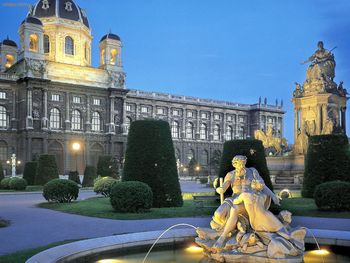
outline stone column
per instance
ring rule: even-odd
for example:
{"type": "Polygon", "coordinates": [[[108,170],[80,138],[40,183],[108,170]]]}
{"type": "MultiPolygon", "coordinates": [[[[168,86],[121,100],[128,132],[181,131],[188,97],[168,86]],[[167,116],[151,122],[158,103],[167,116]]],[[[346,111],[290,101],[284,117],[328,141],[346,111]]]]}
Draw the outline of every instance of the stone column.
{"type": "Polygon", "coordinates": [[[27,104],[26,125],[26,129],[33,129],[33,125],[32,110],[32,87],[27,87],[27,96],[26,100],[27,104]]]}
{"type": "Polygon", "coordinates": [[[198,110],[197,109],[195,113],[196,115],[196,132],[195,137],[198,141],[200,138],[200,111],[198,110]]]}
{"type": "Polygon", "coordinates": [[[11,129],[14,131],[18,130],[17,129],[17,118],[16,120],[17,113],[17,109],[16,107],[17,103],[16,92],[17,91],[13,90],[13,94],[12,107],[12,112],[11,125],[11,129]]]}
{"type": "Polygon", "coordinates": [[[43,130],[47,130],[48,128],[48,103],[47,90],[45,89],[43,89],[43,113],[42,124],[42,128],[43,130]]]}
{"type": "Polygon", "coordinates": [[[213,118],[212,120],[213,116],[213,112],[211,110],[209,113],[209,120],[208,135],[208,140],[211,141],[213,140],[213,118]]]}
{"type": "Polygon", "coordinates": [[[110,105],[108,106],[110,106],[109,113],[109,118],[108,133],[111,134],[115,134],[114,115],[113,117],[114,113],[114,110],[115,96],[111,95],[109,98],[110,105]]]}
{"type": "MultiPolygon", "coordinates": [[[[68,91],[66,94],[66,101],[65,99],[66,105],[66,113],[65,126],[65,130],[67,131],[71,130],[70,112],[70,94],[68,91]]],[[[68,148],[67,149],[68,151],[68,148]]]]}
{"type": "Polygon", "coordinates": [[[186,127],[187,121],[185,115],[185,110],[180,111],[182,112],[182,121],[181,134],[180,138],[186,138],[186,127]]]}
{"type": "Polygon", "coordinates": [[[123,103],[122,112],[122,122],[121,127],[123,135],[124,134],[126,134],[126,125],[125,127],[126,119],[126,100],[127,99],[123,98],[123,102],[122,105],[123,103]]]}
{"type": "Polygon", "coordinates": [[[224,112],[222,115],[223,118],[222,123],[223,127],[222,136],[222,141],[224,142],[226,140],[227,124],[226,117],[227,119],[227,113],[224,112]]]}
{"type": "Polygon", "coordinates": [[[345,134],[346,134],[346,107],[342,107],[341,110],[341,119],[342,127],[341,127],[345,134]]]}
{"type": "MultiPolygon", "coordinates": [[[[85,128],[86,132],[91,132],[91,96],[89,95],[88,94],[86,98],[87,100],[87,119],[85,123],[85,128]]],[[[104,124],[102,123],[101,123],[102,125],[104,124]]]]}

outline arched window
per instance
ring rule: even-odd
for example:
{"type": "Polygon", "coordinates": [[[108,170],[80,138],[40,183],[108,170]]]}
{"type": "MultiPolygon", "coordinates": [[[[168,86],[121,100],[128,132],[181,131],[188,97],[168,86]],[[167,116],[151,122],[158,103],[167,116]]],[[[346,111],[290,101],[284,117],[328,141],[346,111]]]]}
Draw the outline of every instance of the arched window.
{"type": "Polygon", "coordinates": [[[50,115],[49,120],[51,130],[52,129],[60,129],[61,127],[61,121],[60,114],[60,110],[56,108],[52,108],[50,111],[50,115]]]}
{"type": "Polygon", "coordinates": [[[112,65],[116,65],[117,63],[117,53],[118,55],[117,49],[112,49],[110,52],[110,64],[112,65]]]}
{"type": "Polygon", "coordinates": [[[233,138],[233,131],[232,126],[228,126],[226,130],[226,140],[232,140],[233,138]]]}
{"type": "Polygon", "coordinates": [[[213,134],[213,140],[219,141],[220,139],[220,127],[219,125],[215,125],[214,127],[213,134]]]}
{"type": "Polygon", "coordinates": [[[70,55],[74,55],[74,41],[70,36],[66,36],[68,37],[65,37],[65,54],[70,55]]]}
{"type": "Polygon", "coordinates": [[[84,46],[84,56],[85,60],[87,60],[88,62],[89,58],[89,48],[88,43],[85,43],[84,46]]]}
{"type": "Polygon", "coordinates": [[[92,117],[92,122],[91,122],[92,124],[91,129],[94,131],[101,131],[101,118],[99,113],[97,112],[93,112],[92,117]]]}
{"type": "Polygon", "coordinates": [[[240,126],[242,127],[239,127],[239,135],[238,133],[239,139],[244,139],[245,137],[245,130],[244,126],[240,126]]]}
{"type": "Polygon", "coordinates": [[[207,125],[203,123],[202,122],[200,129],[200,139],[205,140],[207,139],[207,125]]]}
{"type": "Polygon", "coordinates": [[[125,122],[125,132],[128,133],[129,131],[129,130],[132,120],[130,117],[126,117],[125,122]]]}
{"type": "Polygon", "coordinates": [[[82,122],[81,115],[80,111],[76,110],[73,110],[72,113],[72,120],[71,122],[73,131],[74,130],[81,130],[82,126],[82,122]]]}
{"type": "Polygon", "coordinates": [[[4,106],[0,106],[0,128],[7,128],[7,112],[5,107],[4,106]]]}
{"type": "Polygon", "coordinates": [[[6,57],[6,62],[5,66],[6,68],[10,68],[14,63],[14,59],[15,60],[13,55],[9,54],[6,54],[5,59],[6,57]]]}
{"type": "Polygon", "coordinates": [[[173,121],[172,124],[172,137],[175,138],[179,138],[179,123],[177,121],[173,121]]]}
{"type": "Polygon", "coordinates": [[[105,64],[105,49],[102,49],[100,54],[101,58],[100,57],[101,65],[103,65],[105,64]]]}
{"type": "Polygon", "coordinates": [[[50,53],[50,40],[48,35],[44,35],[44,53],[50,53]]]}
{"type": "Polygon", "coordinates": [[[7,155],[8,147],[6,142],[4,141],[0,141],[0,164],[1,162],[5,163],[3,162],[7,161],[8,156],[7,155]]]}
{"type": "Polygon", "coordinates": [[[194,137],[194,125],[190,122],[189,121],[186,125],[186,138],[189,139],[193,139],[194,137]]]}
{"type": "Polygon", "coordinates": [[[200,164],[203,165],[208,165],[209,161],[209,155],[207,150],[203,150],[201,153],[200,160],[200,164]]]}
{"type": "Polygon", "coordinates": [[[194,150],[193,149],[189,149],[188,153],[187,154],[187,159],[188,163],[193,159],[195,158],[194,150]]]}
{"type": "Polygon", "coordinates": [[[38,36],[35,34],[31,34],[29,37],[29,50],[33,52],[38,52],[38,36]]]}

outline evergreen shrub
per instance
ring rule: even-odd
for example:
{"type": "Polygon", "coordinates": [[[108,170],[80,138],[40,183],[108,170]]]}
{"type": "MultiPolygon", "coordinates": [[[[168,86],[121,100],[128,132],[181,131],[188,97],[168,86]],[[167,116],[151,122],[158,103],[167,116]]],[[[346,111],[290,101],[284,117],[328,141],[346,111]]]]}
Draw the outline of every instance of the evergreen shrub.
{"type": "Polygon", "coordinates": [[[97,169],[97,175],[101,177],[110,177],[117,178],[118,176],[118,170],[116,161],[113,157],[109,155],[104,155],[106,156],[99,156],[98,160],[97,169]]]}
{"type": "Polygon", "coordinates": [[[78,171],[70,171],[68,176],[69,180],[76,182],[79,186],[81,183],[78,171]]]}
{"type": "Polygon", "coordinates": [[[340,211],[345,210],[350,211],[350,182],[340,181],[332,181],[323,183],[316,186],[314,194],[315,203],[319,209],[324,210],[340,211]]]}
{"type": "Polygon", "coordinates": [[[174,207],[183,206],[183,201],[177,171],[174,149],[170,129],[168,122],[160,120],[139,120],[131,123],[128,136],[128,140],[122,181],[139,181],[145,183],[151,187],[153,194],[153,207],[174,207]]]}
{"type": "Polygon", "coordinates": [[[153,196],[151,188],[146,184],[141,182],[133,181],[125,181],[127,182],[122,182],[114,184],[111,190],[110,196],[110,200],[111,204],[115,211],[120,212],[129,212],[133,213],[142,212],[149,210],[152,206],[153,196]]]}
{"type": "Polygon", "coordinates": [[[84,173],[84,176],[82,184],[85,187],[89,187],[94,185],[94,179],[98,178],[97,177],[96,168],[93,166],[86,166],[84,173]]]}
{"type": "Polygon", "coordinates": [[[0,183],[3,178],[4,180],[4,174],[3,167],[1,163],[0,161],[0,183]]]}
{"type": "Polygon", "coordinates": [[[77,200],[79,193],[79,188],[76,182],[70,180],[60,179],[53,179],[44,185],[43,192],[43,196],[48,202],[69,203],[73,200],[77,200]]]}
{"type": "MultiPolygon", "coordinates": [[[[265,150],[261,141],[253,139],[247,139],[243,140],[233,140],[224,142],[223,151],[220,167],[219,176],[220,177],[224,178],[228,172],[233,170],[232,161],[233,157],[237,155],[243,155],[247,157],[246,167],[253,167],[257,170],[264,181],[266,186],[272,190],[273,190],[272,184],[265,156],[265,150]]],[[[231,195],[230,189],[228,189],[224,195],[231,195]]]]}
{"type": "Polygon", "coordinates": [[[10,184],[11,178],[12,177],[4,177],[6,178],[2,179],[0,183],[1,189],[6,189],[4,190],[10,189],[9,182],[10,184]]]}
{"type": "Polygon", "coordinates": [[[35,179],[37,168],[38,163],[36,162],[27,162],[24,167],[23,178],[27,181],[28,185],[34,185],[35,183],[35,179]]]}
{"type": "Polygon", "coordinates": [[[302,191],[302,196],[310,198],[314,196],[315,187],[322,183],[330,181],[338,180],[350,182],[350,158],[348,154],[348,148],[349,146],[348,139],[345,135],[341,135],[318,135],[309,137],[308,150],[305,159],[305,164],[304,177],[302,191]]]}
{"type": "Polygon", "coordinates": [[[57,179],[59,176],[58,170],[56,162],[55,157],[54,155],[50,155],[44,154],[46,155],[40,155],[35,179],[35,185],[43,185],[53,179],[57,179]]]}
{"type": "Polygon", "coordinates": [[[106,197],[109,197],[113,185],[117,183],[117,181],[115,178],[109,177],[99,177],[95,180],[94,185],[93,191],[97,193],[95,194],[101,194],[106,197]]]}
{"type": "Polygon", "coordinates": [[[9,183],[9,189],[14,190],[25,190],[27,185],[27,183],[25,179],[17,177],[11,177],[9,183]]]}

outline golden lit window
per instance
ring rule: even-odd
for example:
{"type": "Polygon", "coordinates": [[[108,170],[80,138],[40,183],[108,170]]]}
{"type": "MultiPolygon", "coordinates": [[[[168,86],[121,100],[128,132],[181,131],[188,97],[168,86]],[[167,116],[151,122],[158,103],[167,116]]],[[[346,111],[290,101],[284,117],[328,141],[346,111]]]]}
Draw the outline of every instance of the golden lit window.
{"type": "Polygon", "coordinates": [[[110,64],[112,65],[116,65],[117,55],[118,53],[116,49],[112,49],[110,52],[110,57],[111,55],[110,60],[110,64]]]}
{"type": "Polygon", "coordinates": [[[102,49],[101,52],[100,56],[101,54],[101,65],[104,65],[105,63],[105,49],[102,49]]]}
{"type": "Polygon", "coordinates": [[[4,57],[6,58],[6,62],[5,66],[6,68],[10,68],[14,63],[14,56],[10,54],[8,54],[4,57]]]}
{"type": "Polygon", "coordinates": [[[38,52],[38,36],[35,34],[31,34],[29,37],[29,50],[33,52],[38,52]]]}

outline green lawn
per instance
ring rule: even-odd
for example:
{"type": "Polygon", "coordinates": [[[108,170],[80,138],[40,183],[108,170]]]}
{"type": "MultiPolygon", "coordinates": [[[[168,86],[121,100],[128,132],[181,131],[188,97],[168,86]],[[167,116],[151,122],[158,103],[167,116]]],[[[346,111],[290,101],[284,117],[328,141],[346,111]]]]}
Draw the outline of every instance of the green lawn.
{"type": "Polygon", "coordinates": [[[281,202],[281,208],[287,210],[289,210],[294,215],[300,216],[321,217],[343,218],[350,218],[350,212],[340,212],[322,211],[318,210],[316,205],[313,199],[309,198],[304,198],[298,197],[300,198],[295,198],[283,199],[281,202]]]}
{"type": "MultiPolygon", "coordinates": [[[[147,219],[181,217],[206,216],[213,214],[214,210],[213,208],[205,209],[196,209],[194,202],[191,200],[184,200],[184,207],[158,208],[152,208],[149,212],[143,213],[119,213],[115,212],[110,204],[109,198],[101,197],[94,197],[85,200],[68,204],[52,203],[43,203],[39,204],[39,207],[52,209],[64,212],[88,216],[95,217],[126,220],[147,219]]],[[[211,205],[215,205],[215,203],[211,203],[211,205]]]]}
{"type": "Polygon", "coordinates": [[[32,249],[24,250],[9,254],[2,256],[0,256],[0,263],[23,263],[31,257],[36,254],[47,249],[57,246],[76,241],[78,240],[69,240],[67,241],[56,242],[45,246],[44,246],[32,249]]]}
{"type": "Polygon", "coordinates": [[[0,189],[0,192],[32,192],[41,191],[43,190],[43,186],[37,185],[29,185],[31,186],[27,186],[25,190],[16,191],[14,190],[10,190],[0,189]]]}

